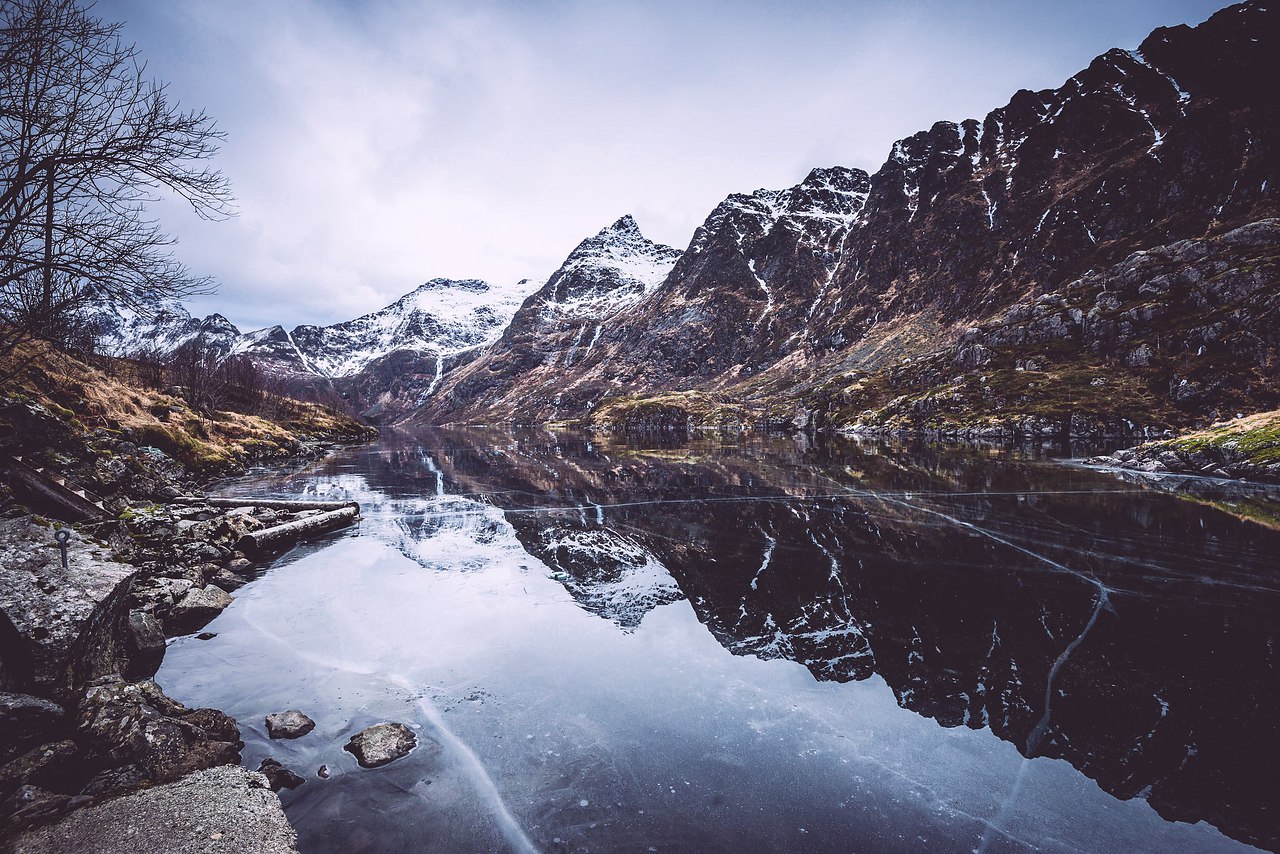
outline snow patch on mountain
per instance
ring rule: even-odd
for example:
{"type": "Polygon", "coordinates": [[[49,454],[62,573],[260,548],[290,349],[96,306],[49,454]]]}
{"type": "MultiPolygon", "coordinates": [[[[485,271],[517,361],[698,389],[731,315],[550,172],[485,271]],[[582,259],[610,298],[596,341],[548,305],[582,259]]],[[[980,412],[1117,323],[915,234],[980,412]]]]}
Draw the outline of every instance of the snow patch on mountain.
{"type": "MultiPolygon", "coordinates": [[[[287,334],[307,372],[329,377],[347,377],[358,373],[374,360],[399,350],[414,350],[443,357],[495,341],[525,298],[542,283],[527,279],[509,286],[498,286],[479,280],[454,280],[439,278],[429,281],[385,308],[346,322],[324,327],[300,326],[287,334]]],[[[278,353],[278,336],[268,330],[244,335],[233,351],[257,355],[268,345],[278,353]]]]}
{"type": "Polygon", "coordinates": [[[651,241],[642,234],[632,216],[626,215],[578,245],[548,282],[543,294],[541,316],[543,320],[554,321],[569,318],[580,320],[598,320],[615,314],[634,305],[651,293],[663,282],[681,255],[678,250],[651,241]]]}
{"type": "Polygon", "coordinates": [[[760,189],[750,194],[732,194],[719,204],[695,232],[689,247],[689,252],[701,252],[716,237],[727,232],[739,246],[764,235],[779,222],[787,222],[803,233],[815,229],[825,232],[835,227],[856,225],[869,196],[871,179],[863,169],[838,167],[814,168],[800,184],[784,190],[760,189]]]}
{"type": "Polygon", "coordinates": [[[191,339],[200,338],[208,344],[224,351],[229,350],[240,335],[239,330],[221,314],[212,314],[202,320],[194,318],[179,302],[167,301],[148,314],[142,314],[129,308],[108,303],[97,304],[86,312],[87,318],[98,332],[103,350],[110,355],[119,357],[148,352],[164,354],[171,352],[191,339]]]}

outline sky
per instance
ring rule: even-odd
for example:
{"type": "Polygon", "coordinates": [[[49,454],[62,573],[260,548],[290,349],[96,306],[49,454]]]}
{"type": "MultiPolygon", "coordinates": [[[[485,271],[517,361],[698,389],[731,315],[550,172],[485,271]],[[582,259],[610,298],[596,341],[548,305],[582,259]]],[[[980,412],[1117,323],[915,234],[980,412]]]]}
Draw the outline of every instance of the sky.
{"type": "Polygon", "coordinates": [[[683,249],[705,216],[729,193],[794,186],[815,166],[851,165],[875,172],[895,141],[944,120],[959,121],[1004,105],[1016,90],[1056,87],[1109,47],[1135,48],[1152,28],[1204,21],[1223,0],[1083,0],[1079,2],[894,0],[703,2],[555,0],[268,0],[97,0],[95,15],[124,23],[123,33],[182,107],[205,109],[227,137],[214,164],[231,180],[239,215],[222,223],[201,221],[173,199],[153,205],[152,213],[178,242],[173,252],[197,274],[214,277],[219,291],[187,303],[197,316],[219,311],[242,329],[341,322],[384,306],[431,278],[478,278],[504,285],[550,275],[579,242],[629,212],[649,238],[683,249]]]}

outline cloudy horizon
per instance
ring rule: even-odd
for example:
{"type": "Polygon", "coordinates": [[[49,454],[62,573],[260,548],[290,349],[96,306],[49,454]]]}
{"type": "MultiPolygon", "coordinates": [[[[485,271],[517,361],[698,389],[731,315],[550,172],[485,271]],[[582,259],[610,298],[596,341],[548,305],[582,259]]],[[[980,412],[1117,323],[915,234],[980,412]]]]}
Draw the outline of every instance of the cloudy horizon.
{"type": "Polygon", "coordinates": [[[480,278],[500,284],[549,275],[579,242],[629,212],[649,238],[683,249],[705,215],[729,193],[794,185],[815,165],[879,169],[894,142],[944,119],[981,118],[1021,88],[1054,88],[1110,47],[1135,48],[1152,28],[1202,21],[1223,4],[1193,0],[1145,0],[1117,8],[1103,2],[1066,4],[895,2],[632,4],[461,2],[282,0],[274,3],[99,0],[96,15],[125,23],[123,33],[183,107],[205,108],[228,137],[215,163],[232,181],[241,215],[227,222],[204,223],[170,201],[153,208],[164,229],[180,239],[174,253],[197,273],[218,279],[219,293],[189,301],[193,314],[222,313],[244,330],[277,324],[331,324],[378,309],[432,278],[480,278]]]}

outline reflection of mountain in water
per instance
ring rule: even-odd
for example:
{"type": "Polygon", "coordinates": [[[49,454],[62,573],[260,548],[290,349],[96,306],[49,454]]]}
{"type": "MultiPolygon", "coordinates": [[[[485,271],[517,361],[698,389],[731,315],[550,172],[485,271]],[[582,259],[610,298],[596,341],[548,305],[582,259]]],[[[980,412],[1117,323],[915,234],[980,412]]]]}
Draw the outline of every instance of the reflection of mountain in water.
{"type": "Polygon", "coordinates": [[[500,508],[525,549],[557,572],[583,606],[630,629],[651,607],[684,596],[721,644],[736,653],[796,660],[823,681],[883,677],[902,706],[948,726],[987,727],[1028,756],[1063,757],[1118,798],[1144,797],[1167,819],[1210,822],[1235,838],[1280,848],[1269,775],[1278,756],[1276,639],[1280,631],[1280,577],[1275,573],[1280,534],[1218,511],[1082,470],[961,450],[870,448],[843,442],[809,449],[795,444],[678,448],[645,453],[542,432],[518,435],[447,432],[412,437],[363,473],[372,488],[393,495],[466,494],[500,508]]]}

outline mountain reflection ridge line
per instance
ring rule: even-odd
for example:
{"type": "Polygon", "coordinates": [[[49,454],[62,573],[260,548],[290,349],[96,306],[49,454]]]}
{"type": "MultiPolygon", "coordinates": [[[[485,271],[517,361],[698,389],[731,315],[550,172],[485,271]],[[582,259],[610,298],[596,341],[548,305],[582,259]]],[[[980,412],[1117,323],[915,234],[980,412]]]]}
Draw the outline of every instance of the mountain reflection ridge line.
{"type": "MultiPolygon", "coordinates": [[[[1081,572],[969,522],[954,517],[940,511],[930,509],[910,502],[888,497],[889,493],[850,492],[853,494],[869,498],[877,498],[941,518],[958,526],[966,528],[1044,563],[1049,566],[1079,578],[1097,588],[1099,592],[1099,608],[1110,604],[1110,589],[1092,574],[1081,572]]],[[[1064,493],[1014,493],[1012,494],[1062,494],[1064,493]]],[[[980,495],[995,493],[976,493],[980,495]]]]}

